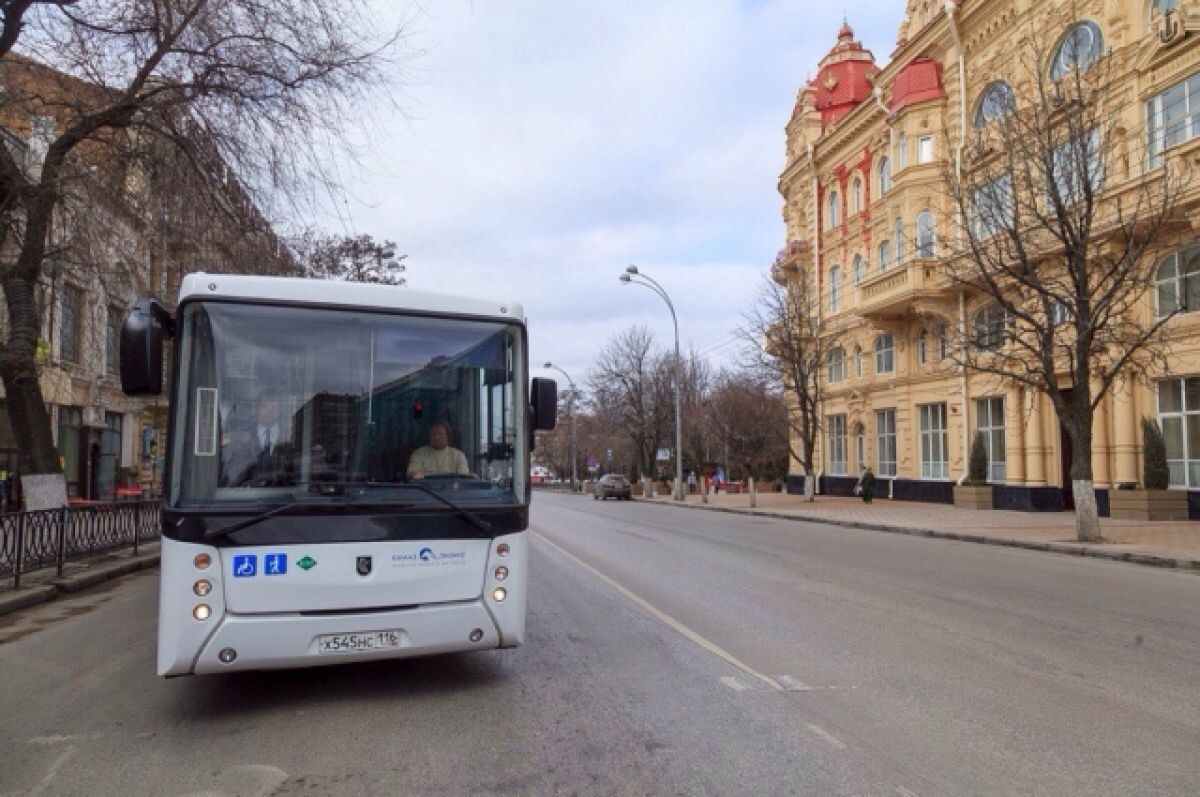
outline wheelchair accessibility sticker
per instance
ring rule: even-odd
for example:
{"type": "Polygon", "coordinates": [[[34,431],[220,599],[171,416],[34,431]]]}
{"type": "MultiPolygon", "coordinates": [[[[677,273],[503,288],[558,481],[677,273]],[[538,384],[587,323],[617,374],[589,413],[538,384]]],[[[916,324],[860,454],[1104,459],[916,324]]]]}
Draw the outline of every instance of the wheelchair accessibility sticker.
{"type": "Polygon", "coordinates": [[[236,577],[252,577],[257,575],[257,555],[251,554],[246,555],[235,555],[233,559],[233,575],[236,577]]]}

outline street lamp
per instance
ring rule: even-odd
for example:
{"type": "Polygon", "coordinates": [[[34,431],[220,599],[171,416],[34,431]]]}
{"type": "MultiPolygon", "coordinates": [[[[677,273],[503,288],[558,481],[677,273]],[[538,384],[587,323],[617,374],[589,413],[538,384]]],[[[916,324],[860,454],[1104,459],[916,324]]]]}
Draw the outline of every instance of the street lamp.
{"type": "Polygon", "coordinates": [[[682,471],[682,436],[681,403],[682,362],[680,353],[678,323],[676,313],[667,293],[663,287],[650,277],[639,272],[637,265],[629,265],[619,279],[622,283],[642,285],[652,290],[666,303],[671,314],[674,327],[675,359],[675,380],[676,460],[676,473],[674,497],[676,501],[684,501],[684,485],[682,471]]]}
{"type": "Polygon", "coordinates": [[[548,361],[544,364],[544,368],[558,371],[566,378],[571,388],[571,398],[569,404],[571,427],[571,440],[570,449],[572,464],[571,482],[573,491],[577,489],[577,459],[576,436],[575,405],[578,392],[574,382],[566,371],[548,361]]]}

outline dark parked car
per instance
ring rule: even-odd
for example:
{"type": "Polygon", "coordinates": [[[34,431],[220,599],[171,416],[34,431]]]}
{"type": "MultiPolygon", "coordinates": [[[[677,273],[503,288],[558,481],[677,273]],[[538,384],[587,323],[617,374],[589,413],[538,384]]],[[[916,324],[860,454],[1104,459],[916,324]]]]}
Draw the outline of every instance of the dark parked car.
{"type": "Polygon", "coordinates": [[[594,496],[595,500],[611,498],[630,500],[631,496],[630,483],[624,475],[618,474],[608,474],[597,480],[594,496]]]}

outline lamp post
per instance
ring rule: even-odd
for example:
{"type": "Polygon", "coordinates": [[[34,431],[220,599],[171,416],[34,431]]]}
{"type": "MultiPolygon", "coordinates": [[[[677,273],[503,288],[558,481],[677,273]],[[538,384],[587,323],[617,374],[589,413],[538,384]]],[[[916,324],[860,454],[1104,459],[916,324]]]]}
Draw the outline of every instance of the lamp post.
{"type": "Polygon", "coordinates": [[[674,327],[675,361],[675,378],[676,464],[676,474],[674,496],[675,501],[684,501],[684,486],[682,470],[682,440],[681,397],[682,363],[680,353],[678,324],[676,312],[665,289],[649,276],[640,273],[636,265],[629,265],[619,279],[622,283],[643,285],[653,291],[663,299],[670,311],[674,327]]]}
{"type": "Polygon", "coordinates": [[[577,490],[577,457],[576,434],[575,405],[577,397],[577,389],[574,382],[565,370],[548,361],[544,364],[544,368],[558,371],[566,378],[571,388],[571,398],[569,404],[571,427],[571,441],[570,445],[571,459],[571,482],[573,491],[577,490]]]}

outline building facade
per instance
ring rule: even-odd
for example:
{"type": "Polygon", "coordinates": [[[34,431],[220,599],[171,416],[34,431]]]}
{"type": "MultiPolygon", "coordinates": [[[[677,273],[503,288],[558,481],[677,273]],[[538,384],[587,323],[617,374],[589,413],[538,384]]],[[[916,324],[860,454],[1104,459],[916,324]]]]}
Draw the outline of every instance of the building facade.
{"type": "MultiPolygon", "coordinates": [[[[69,499],[111,500],[119,487],[140,487],[146,495],[158,492],[165,449],[166,397],[131,398],[122,393],[119,374],[119,334],[136,298],[153,297],[173,307],[183,274],[194,271],[296,275],[301,270],[295,256],[276,236],[244,190],[219,160],[213,160],[206,187],[169,147],[149,145],[132,157],[119,158],[97,147],[83,147],[69,165],[36,292],[40,321],[37,361],[41,391],[48,408],[69,499]]],[[[10,59],[2,66],[0,88],[21,88],[0,94],[0,138],[13,158],[31,176],[35,178],[46,149],[67,123],[54,112],[100,89],[22,59],[10,59]],[[10,98],[32,96],[58,100],[39,107],[10,98]]],[[[19,476],[19,454],[0,386],[0,472],[19,476]]],[[[11,235],[0,253],[0,267],[8,267],[17,255],[11,235]]],[[[0,336],[8,333],[7,311],[0,301],[0,336]]]]}
{"type": "MultiPolygon", "coordinates": [[[[872,467],[886,496],[949,503],[955,483],[965,479],[971,438],[983,433],[997,507],[1054,510],[1071,505],[1070,444],[1046,395],[992,374],[973,372],[947,350],[971,330],[1003,328],[986,296],[945,278],[945,242],[960,230],[946,176],[960,166],[961,146],[989,121],[1011,85],[1028,84],[1018,31],[1037,31],[1049,38],[1047,70],[1073,68],[1080,59],[1108,59],[1121,117],[1116,123],[1132,143],[1122,166],[1128,177],[1152,177],[1164,153],[1200,154],[1200,69],[1200,3],[1195,0],[909,0],[895,50],[885,65],[859,44],[846,24],[811,82],[803,86],[787,128],[787,164],[779,182],[788,239],[772,269],[775,280],[785,287],[806,279],[837,342],[825,367],[818,483],[826,493],[849,493],[862,466],[872,467]]],[[[1156,313],[1156,297],[1174,296],[1183,309],[1167,326],[1172,342],[1165,364],[1146,378],[1121,378],[1099,406],[1093,430],[1094,479],[1102,515],[1110,488],[1141,482],[1141,418],[1157,418],[1166,438],[1173,488],[1200,490],[1200,312],[1200,270],[1193,274],[1187,245],[1159,261],[1143,312],[1156,313]]],[[[1193,184],[1179,202],[1200,232],[1200,193],[1193,184]]],[[[1192,510],[1200,517],[1199,491],[1192,510]]],[[[793,464],[793,485],[802,474],[793,464]]]]}

